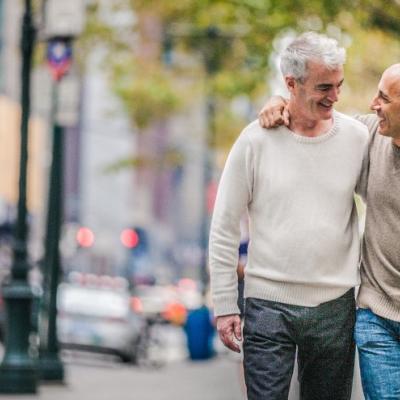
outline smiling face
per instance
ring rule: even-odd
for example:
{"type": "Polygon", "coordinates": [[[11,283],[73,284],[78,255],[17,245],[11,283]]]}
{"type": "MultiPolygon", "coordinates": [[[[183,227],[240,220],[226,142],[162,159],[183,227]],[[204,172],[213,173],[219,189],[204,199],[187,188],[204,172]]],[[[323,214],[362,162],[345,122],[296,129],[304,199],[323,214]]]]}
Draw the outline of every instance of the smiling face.
{"type": "Polygon", "coordinates": [[[337,101],[344,78],[343,67],[339,66],[335,69],[331,69],[321,63],[309,61],[307,65],[307,77],[304,81],[300,81],[290,76],[286,77],[287,86],[291,94],[291,100],[298,114],[303,116],[303,118],[313,121],[327,120],[332,118],[333,106],[337,101]]]}
{"type": "Polygon", "coordinates": [[[387,69],[383,74],[378,86],[378,91],[372,101],[370,106],[376,113],[379,119],[379,124],[378,133],[385,136],[392,137],[397,145],[400,145],[400,64],[395,64],[387,69]]]}

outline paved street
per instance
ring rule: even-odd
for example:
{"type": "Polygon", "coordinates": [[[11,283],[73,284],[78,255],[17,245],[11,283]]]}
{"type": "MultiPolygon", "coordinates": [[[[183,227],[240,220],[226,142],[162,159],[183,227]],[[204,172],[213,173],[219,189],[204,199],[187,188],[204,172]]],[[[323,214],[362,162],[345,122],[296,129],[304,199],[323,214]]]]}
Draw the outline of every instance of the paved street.
{"type": "MultiPolygon", "coordinates": [[[[162,331],[164,346],[157,358],[164,360],[165,365],[158,368],[146,366],[140,367],[121,363],[117,357],[73,351],[62,351],[62,357],[64,362],[66,374],[65,384],[40,384],[38,395],[23,395],[13,396],[0,394],[0,400],[112,400],[182,400],[243,400],[239,360],[235,355],[224,352],[211,360],[194,362],[188,359],[185,335],[181,329],[171,326],[165,326],[162,331]]],[[[216,341],[217,351],[221,352],[223,346],[216,341]]],[[[3,350],[0,344],[0,360],[3,356],[3,350]]]]}
{"type": "MultiPolygon", "coordinates": [[[[238,358],[231,354],[224,353],[213,359],[206,361],[196,361],[182,360],[182,352],[179,357],[175,350],[175,359],[169,362],[163,367],[155,369],[124,365],[111,356],[105,356],[71,352],[64,354],[66,373],[65,384],[40,384],[38,395],[24,396],[20,395],[16,396],[0,395],[0,400],[112,400],[123,400],[127,399],[138,400],[245,400],[241,378],[241,372],[238,358]]],[[[352,400],[364,400],[361,387],[358,368],[356,368],[353,389],[352,400]]],[[[289,400],[297,400],[299,396],[297,380],[297,372],[295,368],[289,400]]]]}
{"type": "MultiPolygon", "coordinates": [[[[34,396],[14,396],[0,395],[0,400],[112,400],[123,400],[127,399],[138,400],[245,400],[242,387],[240,366],[237,358],[223,354],[211,360],[194,362],[183,360],[170,362],[165,366],[155,370],[123,365],[111,357],[75,354],[66,358],[66,381],[65,385],[51,384],[42,384],[39,388],[39,394],[34,396]]],[[[355,378],[352,400],[363,400],[359,377],[355,378]]],[[[298,385],[294,376],[289,400],[298,400],[298,385]]]]}
{"type": "Polygon", "coordinates": [[[0,399],[9,400],[40,400],[123,400],[128,399],[137,400],[178,400],[182,399],[191,400],[243,400],[241,393],[239,363],[232,358],[221,356],[208,361],[176,361],[156,370],[145,369],[131,366],[125,366],[110,359],[85,356],[71,359],[66,364],[67,377],[65,385],[41,385],[39,394],[35,396],[0,396],[0,399]]]}
{"type": "MultiPolygon", "coordinates": [[[[225,351],[219,341],[215,342],[219,355],[209,361],[188,361],[184,335],[179,329],[169,328],[164,330],[165,348],[162,356],[166,363],[163,367],[156,369],[148,367],[138,367],[124,364],[112,356],[97,355],[77,352],[63,352],[63,357],[66,373],[65,384],[40,384],[38,396],[19,396],[0,395],[0,400],[112,400],[182,400],[245,400],[239,359],[238,355],[225,351]]],[[[353,389],[352,400],[364,400],[362,393],[358,367],[358,359],[356,359],[356,368],[353,389]]],[[[299,400],[299,390],[297,380],[297,369],[295,366],[289,400],[299,400]]],[[[0,345],[0,360],[2,357],[2,349],[0,345]]]]}

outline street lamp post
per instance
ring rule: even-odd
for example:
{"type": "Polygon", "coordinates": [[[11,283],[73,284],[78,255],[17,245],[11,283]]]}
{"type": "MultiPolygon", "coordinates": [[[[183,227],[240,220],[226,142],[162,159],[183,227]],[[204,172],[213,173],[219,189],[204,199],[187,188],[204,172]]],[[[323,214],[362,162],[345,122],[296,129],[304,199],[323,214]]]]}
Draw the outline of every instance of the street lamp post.
{"type": "Polygon", "coordinates": [[[39,332],[40,339],[39,356],[39,367],[40,379],[48,381],[64,381],[64,368],[59,355],[59,346],[57,336],[57,290],[61,273],[61,258],[59,248],[60,234],[63,217],[63,181],[64,171],[63,167],[64,145],[64,131],[65,123],[61,117],[60,96],[62,81],[69,70],[72,62],[72,38],[76,36],[83,30],[83,0],[77,0],[66,2],[59,0],[47,0],[45,34],[49,40],[47,58],[53,78],[52,143],[52,159],[50,175],[47,220],[47,226],[45,242],[45,255],[43,264],[44,290],[41,305],[39,332]]]}
{"type": "Polygon", "coordinates": [[[45,254],[42,266],[42,270],[44,278],[43,287],[43,293],[40,310],[40,316],[39,333],[40,337],[39,358],[39,374],[41,379],[47,381],[64,381],[64,368],[59,355],[59,347],[57,335],[57,291],[62,270],[62,266],[59,245],[61,228],[63,220],[64,156],[64,135],[66,126],[77,125],[77,99],[79,92],[75,76],[70,76],[57,79],[53,84],[52,137],[52,160],[49,183],[47,223],[45,242],[45,254]]]}
{"type": "Polygon", "coordinates": [[[23,18],[21,44],[22,59],[21,78],[21,131],[20,154],[18,211],[14,234],[13,253],[13,260],[10,283],[3,288],[3,294],[6,305],[7,314],[5,356],[0,367],[0,393],[35,393],[37,389],[37,375],[36,364],[29,352],[29,338],[31,330],[31,310],[33,293],[28,281],[28,271],[30,267],[27,251],[27,207],[26,203],[27,191],[28,132],[30,108],[30,75],[35,32],[32,19],[32,9],[30,0],[25,0],[25,9],[23,18]]]}
{"type": "Polygon", "coordinates": [[[48,202],[47,225],[45,241],[45,254],[43,264],[43,295],[41,306],[39,333],[40,337],[39,358],[39,375],[42,380],[63,381],[64,377],[64,368],[61,360],[59,356],[59,347],[57,337],[57,289],[61,269],[60,254],[59,250],[60,228],[62,221],[62,214],[63,204],[62,200],[63,184],[63,138],[64,130],[57,122],[55,118],[58,101],[58,81],[53,86],[53,116],[54,120],[52,124],[52,160],[50,173],[48,202]]]}

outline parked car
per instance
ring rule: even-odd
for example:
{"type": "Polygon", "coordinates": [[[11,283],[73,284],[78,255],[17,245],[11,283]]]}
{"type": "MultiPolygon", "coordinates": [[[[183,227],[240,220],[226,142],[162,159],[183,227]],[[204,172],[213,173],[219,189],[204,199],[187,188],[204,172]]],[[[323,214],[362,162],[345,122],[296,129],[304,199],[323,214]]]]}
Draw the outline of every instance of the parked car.
{"type": "Polygon", "coordinates": [[[142,313],[148,319],[161,319],[162,321],[176,325],[184,325],[189,311],[201,307],[203,300],[202,295],[195,281],[188,278],[183,278],[175,285],[138,285],[134,287],[132,300],[134,308],[142,313]]]}
{"type": "Polygon", "coordinates": [[[124,287],[113,287],[109,284],[114,278],[101,280],[109,283],[105,285],[90,283],[85,284],[69,283],[60,284],[58,295],[58,320],[57,324],[60,345],[65,348],[117,354],[125,362],[136,362],[138,345],[145,321],[141,315],[132,309],[129,290],[124,287]]]}

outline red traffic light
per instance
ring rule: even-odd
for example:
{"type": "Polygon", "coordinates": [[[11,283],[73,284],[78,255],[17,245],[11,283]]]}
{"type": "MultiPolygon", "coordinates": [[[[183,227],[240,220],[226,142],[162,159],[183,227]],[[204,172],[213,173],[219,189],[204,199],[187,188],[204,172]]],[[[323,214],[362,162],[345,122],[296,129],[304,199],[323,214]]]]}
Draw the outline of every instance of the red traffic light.
{"type": "Polygon", "coordinates": [[[139,237],[137,233],[134,229],[126,228],[128,229],[125,229],[121,232],[120,239],[123,245],[128,248],[132,248],[136,247],[139,243],[139,237]]]}
{"type": "Polygon", "coordinates": [[[78,243],[81,247],[87,248],[92,246],[94,243],[95,238],[94,234],[92,230],[86,227],[82,227],[80,228],[79,228],[76,235],[76,239],[78,243]]]}

